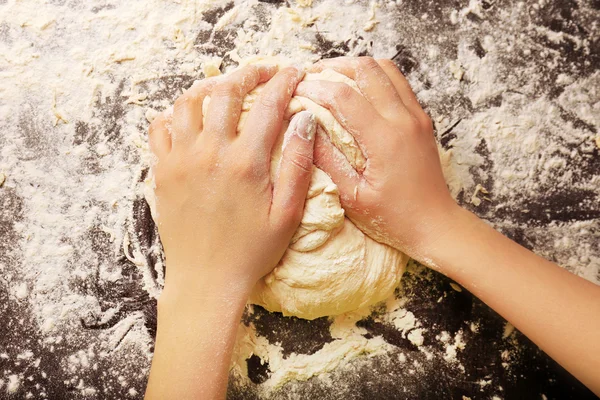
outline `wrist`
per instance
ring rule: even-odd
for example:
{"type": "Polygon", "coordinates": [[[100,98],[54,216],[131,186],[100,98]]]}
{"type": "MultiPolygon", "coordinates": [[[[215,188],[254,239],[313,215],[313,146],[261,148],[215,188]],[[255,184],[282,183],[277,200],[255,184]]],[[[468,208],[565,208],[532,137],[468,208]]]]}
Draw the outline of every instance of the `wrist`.
{"type": "Polygon", "coordinates": [[[234,303],[245,304],[254,285],[250,279],[232,276],[225,273],[231,269],[224,268],[220,271],[211,271],[198,266],[185,266],[168,263],[164,287],[159,299],[159,305],[180,307],[182,305],[196,305],[209,304],[213,306],[220,303],[229,304],[234,303]]]}
{"type": "Polygon", "coordinates": [[[479,218],[467,210],[453,202],[446,207],[440,208],[440,212],[431,214],[429,221],[422,223],[421,231],[416,243],[409,255],[413,258],[429,267],[444,273],[442,266],[444,263],[444,256],[448,251],[449,248],[455,246],[457,240],[462,240],[473,228],[477,222],[481,222],[479,218]]]}

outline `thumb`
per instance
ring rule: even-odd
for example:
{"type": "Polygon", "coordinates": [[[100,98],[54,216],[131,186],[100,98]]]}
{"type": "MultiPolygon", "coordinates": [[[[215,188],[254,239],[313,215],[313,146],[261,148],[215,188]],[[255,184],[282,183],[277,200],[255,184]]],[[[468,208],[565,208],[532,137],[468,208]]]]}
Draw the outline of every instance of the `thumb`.
{"type": "Polygon", "coordinates": [[[271,213],[275,223],[284,224],[286,228],[294,228],[300,223],[313,168],[313,153],[316,129],[316,121],[314,115],[307,111],[303,111],[296,114],[292,119],[284,136],[282,154],[278,175],[275,180],[271,213]]]}

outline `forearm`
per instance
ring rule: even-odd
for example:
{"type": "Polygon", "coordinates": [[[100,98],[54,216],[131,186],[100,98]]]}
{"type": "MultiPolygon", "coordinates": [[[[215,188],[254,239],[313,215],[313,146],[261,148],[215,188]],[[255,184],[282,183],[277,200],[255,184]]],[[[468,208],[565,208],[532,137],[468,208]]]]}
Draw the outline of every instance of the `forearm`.
{"type": "Polygon", "coordinates": [[[210,282],[204,282],[200,285],[172,281],[167,283],[158,303],[158,325],[155,352],[145,399],[225,399],[230,361],[237,330],[246,300],[245,290],[225,284],[217,284],[210,282]]]}
{"type": "Polygon", "coordinates": [[[534,254],[500,234],[472,214],[464,210],[456,214],[452,223],[453,229],[429,248],[423,261],[458,282],[504,317],[554,359],[596,393],[600,395],[600,342],[598,338],[600,334],[600,286],[595,285],[534,254]]]}

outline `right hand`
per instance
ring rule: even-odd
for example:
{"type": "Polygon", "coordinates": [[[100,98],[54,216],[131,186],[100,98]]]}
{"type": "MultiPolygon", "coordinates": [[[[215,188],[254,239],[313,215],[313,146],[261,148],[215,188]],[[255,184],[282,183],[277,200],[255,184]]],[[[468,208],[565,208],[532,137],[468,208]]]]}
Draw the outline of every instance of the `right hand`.
{"type": "Polygon", "coordinates": [[[326,135],[318,133],[315,145],[315,164],[327,173],[339,187],[342,205],[350,219],[362,230],[374,239],[392,246],[421,261],[427,252],[424,248],[432,244],[437,236],[451,230],[450,216],[459,208],[449,193],[443,176],[431,121],[419,104],[407,81],[391,60],[377,60],[367,57],[355,58],[344,57],[322,61],[312,66],[312,73],[330,68],[355,80],[363,96],[344,83],[325,81],[303,81],[297,86],[296,95],[307,97],[330,111],[347,131],[353,135],[367,159],[366,168],[360,173],[353,169],[343,155],[330,141],[326,135]]]}

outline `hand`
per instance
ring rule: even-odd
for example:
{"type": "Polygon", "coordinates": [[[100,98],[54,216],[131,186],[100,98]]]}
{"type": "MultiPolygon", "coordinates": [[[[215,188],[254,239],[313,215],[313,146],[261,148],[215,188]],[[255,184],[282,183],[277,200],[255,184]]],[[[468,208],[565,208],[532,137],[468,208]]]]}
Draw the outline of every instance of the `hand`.
{"type": "Polygon", "coordinates": [[[362,230],[379,241],[390,245],[418,259],[419,249],[440,232],[446,214],[457,206],[451,197],[443,177],[436,143],[433,134],[431,121],[420,106],[406,79],[390,60],[377,60],[367,57],[355,58],[344,57],[321,61],[313,66],[312,73],[327,69],[332,69],[347,76],[356,82],[363,96],[344,83],[321,81],[304,81],[297,86],[296,95],[307,97],[331,111],[343,127],[354,136],[367,159],[366,170],[357,172],[325,135],[317,134],[315,149],[315,165],[329,174],[340,190],[342,204],[351,220],[362,230]]]}
{"type": "Polygon", "coordinates": [[[309,113],[298,114],[288,130],[289,136],[278,175],[272,184],[270,174],[271,152],[282,126],[284,112],[297,85],[304,73],[293,67],[286,68],[276,74],[276,67],[251,64],[225,77],[207,79],[189,89],[175,103],[172,115],[161,115],[150,126],[150,145],[158,161],[153,167],[156,183],[158,229],[165,252],[167,265],[166,289],[174,280],[178,291],[185,287],[205,288],[217,285],[236,285],[236,290],[249,291],[258,279],[270,271],[280,259],[300,221],[311,175],[314,138],[314,121],[309,113]],[[237,128],[244,96],[258,85],[268,81],[250,111],[243,130],[238,133],[237,128]],[[203,117],[202,104],[208,94],[211,98],[207,113],[203,117]]]}

